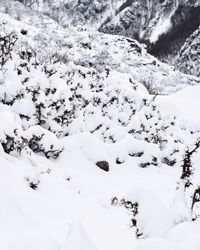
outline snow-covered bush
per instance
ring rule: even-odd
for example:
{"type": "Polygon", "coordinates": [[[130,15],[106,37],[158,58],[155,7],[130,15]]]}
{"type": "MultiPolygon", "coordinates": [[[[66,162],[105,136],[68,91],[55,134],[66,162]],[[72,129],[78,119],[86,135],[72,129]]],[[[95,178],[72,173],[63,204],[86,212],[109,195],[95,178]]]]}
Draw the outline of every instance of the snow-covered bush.
{"type": "Polygon", "coordinates": [[[182,169],[182,173],[181,175],[178,189],[182,190],[184,194],[185,199],[187,203],[187,205],[190,210],[194,220],[198,219],[200,215],[200,209],[199,205],[200,199],[200,185],[198,176],[199,174],[199,169],[197,165],[196,164],[196,157],[198,160],[198,153],[200,145],[200,140],[198,139],[194,145],[190,148],[187,148],[183,157],[182,166],[181,164],[182,169]]]}
{"type": "Polygon", "coordinates": [[[0,36],[0,63],[1,67],[11,58],[11,54],[14,46],[17,40],[17,37],[15,33],[13,32],[12,32],[8,34],[4,33],[1,33],[0,36]]]}
{"type": "MultiPolygon", "coordinates": [[[[156,96],[150,96],[145,88],[139,83],[128,73],[120,73],[110,69],[100,72],[96,69],[91,67],[75,65],[73,62],[65,64],[61,61],[58,62],[50,60],[44,63],[40,63],[37,59],[37,55],[34,50],[26,49],[22,49],[18,54],[14,53],[12,58],[5,63],[2,70],[2,84],[0,90],[0,95],[2,103],[10,106],[11,110],[18,114],[21,119],[22,126],[25,131],[35,127],[44,131],[54,133],[58,138],[68,135],[84,132],[88,132],[93,133],[105,142],[114,143],[122,139],[128,134],[132,135],[136,139],[140,141],[145,141],[150,144],[158,146],[161,154],[156,153],[149,157],[144,156],[144,152],[138,156],[141,158],[140,167],[146,167],[152,165],[158,166],[161,161],[169,165],[174,165],[182,143],[181,131],[186,130],[178,125],[177,120],[175,116],[162,114],[159,107],[156,102],[156,96]],[[15,81],[15,88],[10,87],[15,81]],[[179,130],[179,136],[176,135],[179,130]]],[[[55,158],[62,150],[51,148],[46,149],[41,143],[43,136],[39,131],[39,137],[32,134],[33,138],[28,140],[27,144],[34,152],[42,152],[48,157],[53,154],[55,158]]],[[[138,157],[137,152],[131,152],[130,156],[134,157],[138,157]]]]}
{"type": "MultiPolygon", "coordinates": [[[[7,62],[3,66],[0,78],[1,83],[0,90],[0,100],[4,105],[8,105],[11,111],[19,115],[21,122],[22,130],[27,131],[35,127],[54,134],[58,138],[83,132],[89,132],[95,134],[104,142],[115,143],[123,139],[128,134],[137,140],[139,145],[142,140],[153,146],[157,145],[158,149],[148,155],[146,149],[138,151],[133,150],[129,152],[129,157],[139,158],[138,164],[142,167],[159,166],[161,162],[171,166],[177,163],[184,148],[184,139],[183,132],[191,133],[184,126],[180,126],[176,116],[163,114],[156,100],[156,96],[150,96],[145,88],[140,82],[152,84],[156,77],[153,72],[155,67],[162,68],[155,59],[148,56],[143,47],[136,41],[120,37],[115,37],[107,42],[108,36],[98,37],[95,45],[93,36],[84,31],[81,36],[67,36],[62,40],[56,37],[57,32],[52,34],[52,43],[47,54],[45,46],[38,43],[38,48],[28,45],[28,40],[9,57],[7,62]],[[134,69],[132,73],[127,69],[131,64],[134,69]],[[62,50],[52,50],[55,45],[62,50]],[[145,74],[140,72],[141,66],[145,74]]],[[[35,137],[27,143],[35,153],[39,151],[45,153],[50,151],[61,152],[53,149],[45,150],[40,142],[44,136],[35,137]]],[[[37,41],[45,40],[47,36],[43,33],[39,33],[33,37],[37,41]]],[[[116,155],[116,162],[121,163],[125,161],[116,155]]],[[[170,71],[167,67],[162,65],[164,72],[170,71]]],[[[161,80],[165,74],[161,74],[161,80]]]]}
{"type": "Polygon", "coordinates": [[[164,236],[173,225],[174,221],[173,220],[173,216],[172,212],[169,207],[166,206],[159,198],[156,194],[146,188],[135,187],[127,193],[124,198],[119,201],[117,197],[114,205],[116,205],[125,207],[128,211],[130,215],[130,226],[135,228],[135,233],[137,238],[144,238],[159,237],[164,236]]]}
{"type": "Polygon", "coordinates": [[[47,158],[58,158],[59,154],[61,153],[63,149],[56,136],[52,133],[44,129],[39,126],[34,126],[24,132],[25,141],[26,141],[28,146],[33,152],[40,153],[40,152],[44,154],[47,158]]]}

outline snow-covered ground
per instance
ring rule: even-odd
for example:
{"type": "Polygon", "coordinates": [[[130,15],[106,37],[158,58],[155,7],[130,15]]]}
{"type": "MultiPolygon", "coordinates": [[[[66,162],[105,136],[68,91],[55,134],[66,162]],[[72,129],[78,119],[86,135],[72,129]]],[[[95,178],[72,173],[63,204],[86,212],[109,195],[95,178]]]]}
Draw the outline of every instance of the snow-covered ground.
{"type": "MultiPolygon", "coordinates": [[[[200,225],[198,221],[191,223],[189,207],[183,205],[181,200],[177,199],[177,192],[176,187],[180,177],[180,168],[163,165],[159,167],[153,166],[146,168],[140,168],[134,158],[129,157],[124,163],[117,165],[113,160],[113,154],[118,150],[124,150],[123,146],[103,143],[95,136],[89,133],[81,133],[61,139],[65,149],[57,160],[48,160],[44,157],[30,153],[15,157],[7,154],[1,148],[0,183],[0,198],[1,202],[0,215],[0,248],[4,250],[51,250],[64,249],[75,250],[108,250],[112,249],[163,250],[167,249],[174,250],[199,250],[199,242],[200,225]],[[113,197],[124,198],[131,200],[137,200],[140,204],[138,220],[145,235],[145,239],[135,239],[135,229],[130,227],[131,214],[122,206],[112,205],[111,201],[113,197]],[[98,168],[95,163],[102,160],[107,160],[110,164],[110,171],[106,172],[98,168]],[[30,187],[30,182],[37,185],[36,191],[30,187]]],[[[193,112],[198,118],[198,110],[196,104],[200,104],[197,97],[198,87],[191,87],[168,97],[159,98],[161,102],[169,103],[168,112],[173,113],[175,108],[184,119],[191,122],[197,120],[181,104],[182,99],[193,112]],[[178,111],[182,107],[182,112],[178,111]]]]}
{"type": "Polygon", "coordinates": [[[1,3],[0,25],[1,29],[0,40],[0,131],[0,249],[5,250],[161,250],[199,250],[200,212],[198,190],[200,183],[199,151],[200,125],[199,110],[200,96],[199,78],[185,75],[162,63],[147,53],[144,47],[136,41],[117,36],[112,36],[89,32],[83,29],[63,28],[49,18],[31,10],[16,2],[12,2],[9,13],[5,14],[5,1],[1,3]],[[155,94],[174,92],[183,87],[179,92],[165,96],[155,94]],[[150,95],[144,85],[154,94],[150,95]],[[16,16],[19,9],[21,17],[16,16]],[[190,167],[184,170],[184,164],[190,167]]]}
{"type": "Polygon", "coordinates": [[[174,112],[177,112],[177,114],[181,114],[186,123],[188,123],[192,126],[196,126],[198,129],[200,125],[200,117],[198,113],[198,108],[200,104],[200,97],[199,99],[200,93],[200,87],[198,86],[194,86],[192,87],[188,87],[172,95],[160,98],[160,99],[163,103],[166,102],[166,104],[170,103],[170,105],[174,105],[175,109],[174,112]]]}

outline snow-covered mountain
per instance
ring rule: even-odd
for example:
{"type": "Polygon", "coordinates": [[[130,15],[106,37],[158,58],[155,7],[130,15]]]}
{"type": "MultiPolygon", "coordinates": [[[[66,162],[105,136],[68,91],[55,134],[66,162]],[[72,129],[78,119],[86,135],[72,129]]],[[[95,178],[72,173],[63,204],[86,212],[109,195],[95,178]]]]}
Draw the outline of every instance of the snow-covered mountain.
{"type": "Polygon", "coordinates": [[[177,68],[183,72],[194,75],[199,76],[200,74],[200,67],[199,62],[200,58],[199,53],[200,55],[200,28],[196,30],[186,41],[180,52],[180,54],[177,60],[177,68]]]}
{"type": "MultiPolygon", "coordinates": [[[[182,49],[175,66],[170,66],[148,53],[147,49],[160,58],[154,51],[164,50],[162,39],[176,43],[172,35],[174,28],[170,26],[172,19],[179,26],[177,14],[181,5],[183,18],[188,18],[190,9],[198,10],[198,1],[108,1],[104,0],[84,1],[0,0],[0,192],[0,249],[5,250],[145,250],[199,250],[200,214],[199,162],[200,134],[200,121],[198,113],[200,91],[198,65],[198,30],[189,37],[182,49]],[[125,21],[130,24],[126,30],[125,21]]],[[[193,12],[189,16],[196,23],[193,12]]]]}
{"type": "Polygon", "coordinates": [[[186,40],[191,34],[197,30],[200,24],[200,2],[197,0],[163,0],[159,1],[149,0],[97,0],[93,1],[87,0],[72,1],[68,0],[59,0],[61,1],[50,0],[46,1],[42,0],[21,0],[34,9],[39,10],[53,18],[61,24],[66,26],[71,25],[76,26],[83,25],[91,27],[105,33],[119,35],[123,35],[127,37],[136,39],[147,44],[149,52],[155,55],[163,61],[174,65],[180,51],[186,40]]]}

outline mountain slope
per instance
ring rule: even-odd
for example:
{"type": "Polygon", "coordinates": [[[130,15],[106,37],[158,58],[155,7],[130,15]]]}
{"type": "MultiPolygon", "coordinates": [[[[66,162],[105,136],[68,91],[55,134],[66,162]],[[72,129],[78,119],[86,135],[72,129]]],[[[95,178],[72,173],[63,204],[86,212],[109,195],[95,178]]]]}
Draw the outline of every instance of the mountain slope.
{"type": "Polygon", "coordinates": [[[22,0],[22,2],[26,2],[27,5],[48,15],[53,18],[62,25],[66,26],[70,25],[77,26],[88,26],[108,34],[122,35],[127,37],[136,39],[147,44],[149,52],[163,61],[174,65],[181,48],[187,39],[200,25],[200,2],[197,0],[166,0],[162,1],[142,0],[122,0],[118,1],[114,0],[103,0],[87,1],[71,1],[67,0],[57,1],[52,0],[44,1],[22,0]]]}
{"type": "MultiPolygon", "coordinates": [[[[103,34],[91,29],[63,25],[51,17],[52,6],[48,16],[41,13],[42,5],[28,7],[18,1],[0,1],[0,118],[0,198],[1,202],[0,215],[0,249],[7,250],[123,250],[156,250],[189,250],[198,250],[200,226],[199,219],[200,212],[199,201],[199,174],[200,122],[198,114],[200,87],[198,77],[183,74],[147,53],[145,46],[133,39],[117,35],[103,34]]],[[[55,9],[64,4],[73,4],[72,1],[52,1],[47,4],[56,4],[55,9]]],[[[101,1],[94,1],[95,5],[101,5],[101,1]]],[[[77,7],[82,6],[79,0],[77,7]]]]}
{"type": "MultiPolygon", "coordinates": [[[[72,27],[64,28],[56,22],[44,15],[39,14],[38,12],[32,14],[30,9],[25,7],[17,2],[13,1],[2,3],[2,11],[4,12],[9,8],[10,15],[14,17],[13,21],[8,21],[9,29],[17,31],[20,41],[18,44],[21,50],[21,42],[25,48],[32,49],[37,56],[38,61],[41,62],[57,60],[66,63],[72,61],[77,65],[94,68],[99,72],[110,70],[116,70],[122,73],[128,73],[137,81],[143,84],[153,93],[170,93],[187,85],[199,83],[199,79],[192,76],[182,74],[177,71],[174,71],[174,68],[162,63],[146,52],[146,49],[136,41],[125,37],[105,35],[94,31],[86,31],[85,29],[77,30],[72,27]],[[21,34],[21,30],[28,30],[26,35],[21,34]],[[15,18],[23,20],[16,25],[15,18]]],[[[6,15],[4,15],[1,22],[3,27],[7,19],[6,15]]]]}
{"type": "Polygon", "coordinates": [[[199,76],[200,74],[200,70],[199,65],[200,59],[199,55],[200,47],[200,28],[194,32],[186,41],[180,52],[180,54],[177,60],[177,68],[178,68],[183,72],[194,75],[199,76]]]}

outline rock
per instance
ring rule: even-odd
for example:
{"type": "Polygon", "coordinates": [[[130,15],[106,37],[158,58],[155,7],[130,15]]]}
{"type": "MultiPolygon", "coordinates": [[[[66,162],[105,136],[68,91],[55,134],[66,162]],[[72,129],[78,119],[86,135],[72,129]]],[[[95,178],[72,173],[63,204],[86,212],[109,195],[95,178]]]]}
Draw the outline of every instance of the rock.
{"type": "Polygon", "coordinates": [[[180,52],[176,65],[177,65],[177,69],[183,72],[183,73],[195,75],[195,76],[200,77],[200,26],[199,29],[194,32],[186,41],[180,52]]]}
{"type": "Polygon", "coordinates": [[[96,164],[99,168],[107,172],[109,171],[109,163],[106,161],[98,161],[96,164]]]}

